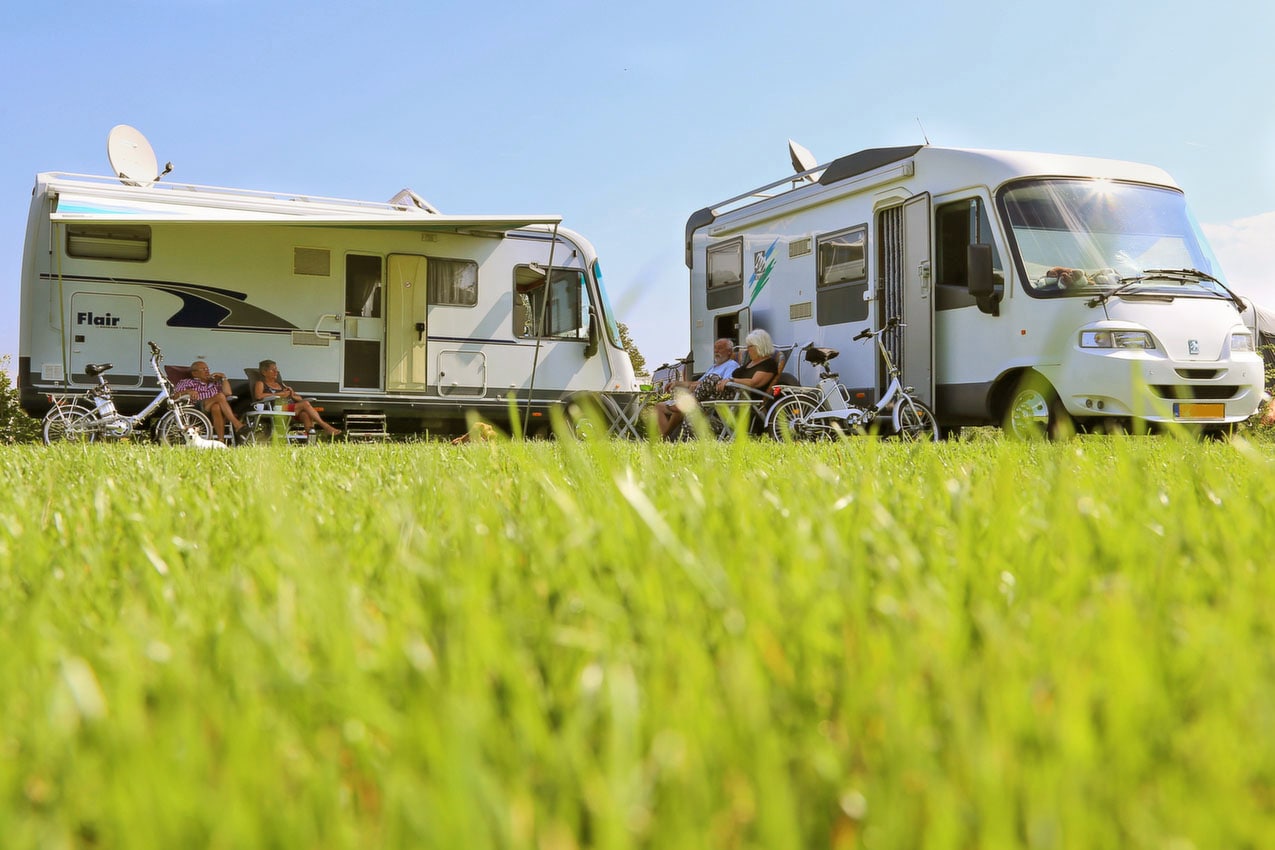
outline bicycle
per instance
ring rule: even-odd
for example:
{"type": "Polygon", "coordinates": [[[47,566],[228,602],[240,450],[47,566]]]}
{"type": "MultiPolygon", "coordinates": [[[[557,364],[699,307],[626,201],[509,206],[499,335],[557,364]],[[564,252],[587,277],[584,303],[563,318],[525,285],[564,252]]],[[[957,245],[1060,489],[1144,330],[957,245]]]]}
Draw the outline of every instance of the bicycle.
{"type": "Polygon", "coordinates": [[[202,412],[192,407],[187,399],[173,396],[173,386],[161,366],[162,352],[154,342],[147,342],[151,350],[150,364],[159,381],[159,392],[142,410],[131,416],[121,414],[115,404],[111,387],[105,376],[114,364],[89,364],[84,368],[87,374],[99,382],[80,395],[49,395],[51,407],[44,417],[42,431],[43,441],[47,446],[59,441],[92,442],[98,439],[116,441],[132,438],[161,405],[167,404],[168,409],[154,425],[154,438],[163,445],[186,443],[187,428],[194,427],[198,436],[211,439],[213,430],[211,422],[202,412]]]}
{"type": "Polygon", "coordinates": [[[834,349],[815,347],[812,342],[802,349],[806,361],[820,368],[818,387],[814,388],[776,386],[778,398],[768,412],[765,427],[774,439],[817,440],[867,432],[872,423],[889,407],[894,433],[906,441],[939,441],[938,421],[931,409],[913,395],[914,388],[901,385],[901,371],[894,363],[881,338],[888,331],[907,326],[896,317],[892,317],[877,331],[866,328],[851,339],[875,339],[890,379],[884,394],[870,407],[861,408],[851,403],[850,394],[828,364],[840,354],[834,349]]]}

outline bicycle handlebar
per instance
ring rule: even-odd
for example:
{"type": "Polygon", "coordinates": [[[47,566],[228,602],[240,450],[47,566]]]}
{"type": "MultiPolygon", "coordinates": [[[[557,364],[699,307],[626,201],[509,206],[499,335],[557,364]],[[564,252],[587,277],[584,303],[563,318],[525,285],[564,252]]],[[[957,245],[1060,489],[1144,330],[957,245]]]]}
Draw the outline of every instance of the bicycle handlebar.
{"type": "Polygon", "coordinates": [[[868,338],[893,329],[907,326],[901,321],[899,317],[895,316],[888,319],[883,327],[875,332],[869,327],[864,329],[851,339],[855,341],[868,338]]]}

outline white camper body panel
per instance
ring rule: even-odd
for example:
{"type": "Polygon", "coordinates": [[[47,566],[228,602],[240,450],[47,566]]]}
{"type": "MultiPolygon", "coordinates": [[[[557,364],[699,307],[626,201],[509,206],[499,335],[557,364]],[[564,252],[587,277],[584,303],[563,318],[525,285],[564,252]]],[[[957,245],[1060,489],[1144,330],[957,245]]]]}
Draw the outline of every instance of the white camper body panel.
{"type": "Polygon", "coordinates": [[[46,394],[88,384],[86,363],[113,361],[112,384],[143,398],[145,340],[159,343],[169,364],[203,359],[235,379],[263,359],[276,359],[286,380],[333,412],[375,410],[408,422],[407,429],[456,427],[469,409],[502,419],[512,397],[536,415],[573,394],[636,391],[632,365],[620,345],[592,246],[552,216],[447,216],[390,204],[305,198],[174,184],[129,187],[98,178],[40,174],[33,197],[23,268],[19,362],[25,407],[38,411],[46,394]],[[589,345],[591,317],[597,350],[589,345]]]}
{"type": "MultiPolygon", "coordinates": [[[[914,385],[945,425],[1001,423],[1017,386],[1025,377],[1043,377],[1068,415],[1077,419],[1118,418],[1225,425],[1251,416],[1260,401],[1264,374],[1260,356],[1246,349],[1241,315],[1221,289],[1193,279],[1188,286],[1142,288],[1092,303],[1103,289],[1094,286],[1067,292],[1042,284],[1050,270],[1041,257],[1093,251],[1108,234],[1073,231],[1048,204],[1051,192],[1085,191],[1099,198],[1113,187],[1132,196],[1129,208],[1109,213],[1109,220],[1129,229],[1124,242],[1141,250],[1139,271],[1167,265],[1160,258],[1222,276],[1169,175],[1157,168],[1128,162],[1043,154],[916,147],[866,150],[697,211],[687,223],[692,355],[698,369],[710,361],[714,338],[733,335],[740,324],[769,331],[778,345],[811,343],[841,352],[832,365],[843,383],[865,403],[875,399],[886,383],[874,345],[850,340],[860,330],[898,314],[909,327],[886,343],[903,368],[903,383],[914,385]],[[982,301],[968,290],[967,248],[970,242],[992,246],[996,296],[982,301]],[[1082,347],[1082,333],[1106,329],[1150,334],[1152,349],[1082,347]],[[1029,201],[1056,216],[1060,221],[1020,220],[1029,201]]],[[[812,367],[792,361],[787,368],[809,386],[816,381],[812,367]]],[[[1124,267],[1113,276],[1109,292],[1132,270],[1124,267]]]]}

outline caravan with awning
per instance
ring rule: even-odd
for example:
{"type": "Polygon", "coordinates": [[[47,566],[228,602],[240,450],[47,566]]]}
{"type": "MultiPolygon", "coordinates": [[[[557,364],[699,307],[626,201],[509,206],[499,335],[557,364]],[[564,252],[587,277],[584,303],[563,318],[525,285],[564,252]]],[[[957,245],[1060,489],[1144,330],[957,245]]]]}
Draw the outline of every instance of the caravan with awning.
{"type": "MultiPolygon", "coordinates": [[[[469,410],[503,423],[514,409],[532,431],[544,429],[550,409],[579,394],[629,394],[637,390],[632,365],[622,346],[594,249],[585,238],[563,227],[559,215],[444,215],[408,189],[384,204],[163,182],[151,155],[123,163],[119,127],[112,135],[112,178],[46,172],[36,176],[22,269],[18,377],[23,407],[37,416],[48,405],[48,395],[89,385],[87,363],[113,362],[112,383],[124,404],[154,395],[143,352],[149,339],[159,343],[171,364],[204,359],[232,376],[266,358],[277,361],[290,383],[333,416],[373,412],[386,417],[396,431],[462,430],[469,410]]],[[[123,135],[124,145],[150,150],[138,136],[123,135]]]]}

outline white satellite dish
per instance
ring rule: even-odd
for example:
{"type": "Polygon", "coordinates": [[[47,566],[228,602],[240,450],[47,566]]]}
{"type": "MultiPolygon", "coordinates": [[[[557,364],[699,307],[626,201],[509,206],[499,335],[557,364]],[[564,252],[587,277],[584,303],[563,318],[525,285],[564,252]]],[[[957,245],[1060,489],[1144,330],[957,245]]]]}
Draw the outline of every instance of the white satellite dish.
{"type": "Polygon", "coordinates": [[[800,173],[809,171],[815,168],[819,164],[814,156],[808,149],[791,139],[788,142],[791,162],[795,172],[800,173]]]}
{"type": "Polygon", "coordinates": [[[132,126],[123,124],[113,127],[108,136],[107,153],[113,172],[126,186],[150,186],[172,169],[172,164],[168,163],[163,173],[159,173],[157,159],[151,145],[142,133],[132,126]]]}

